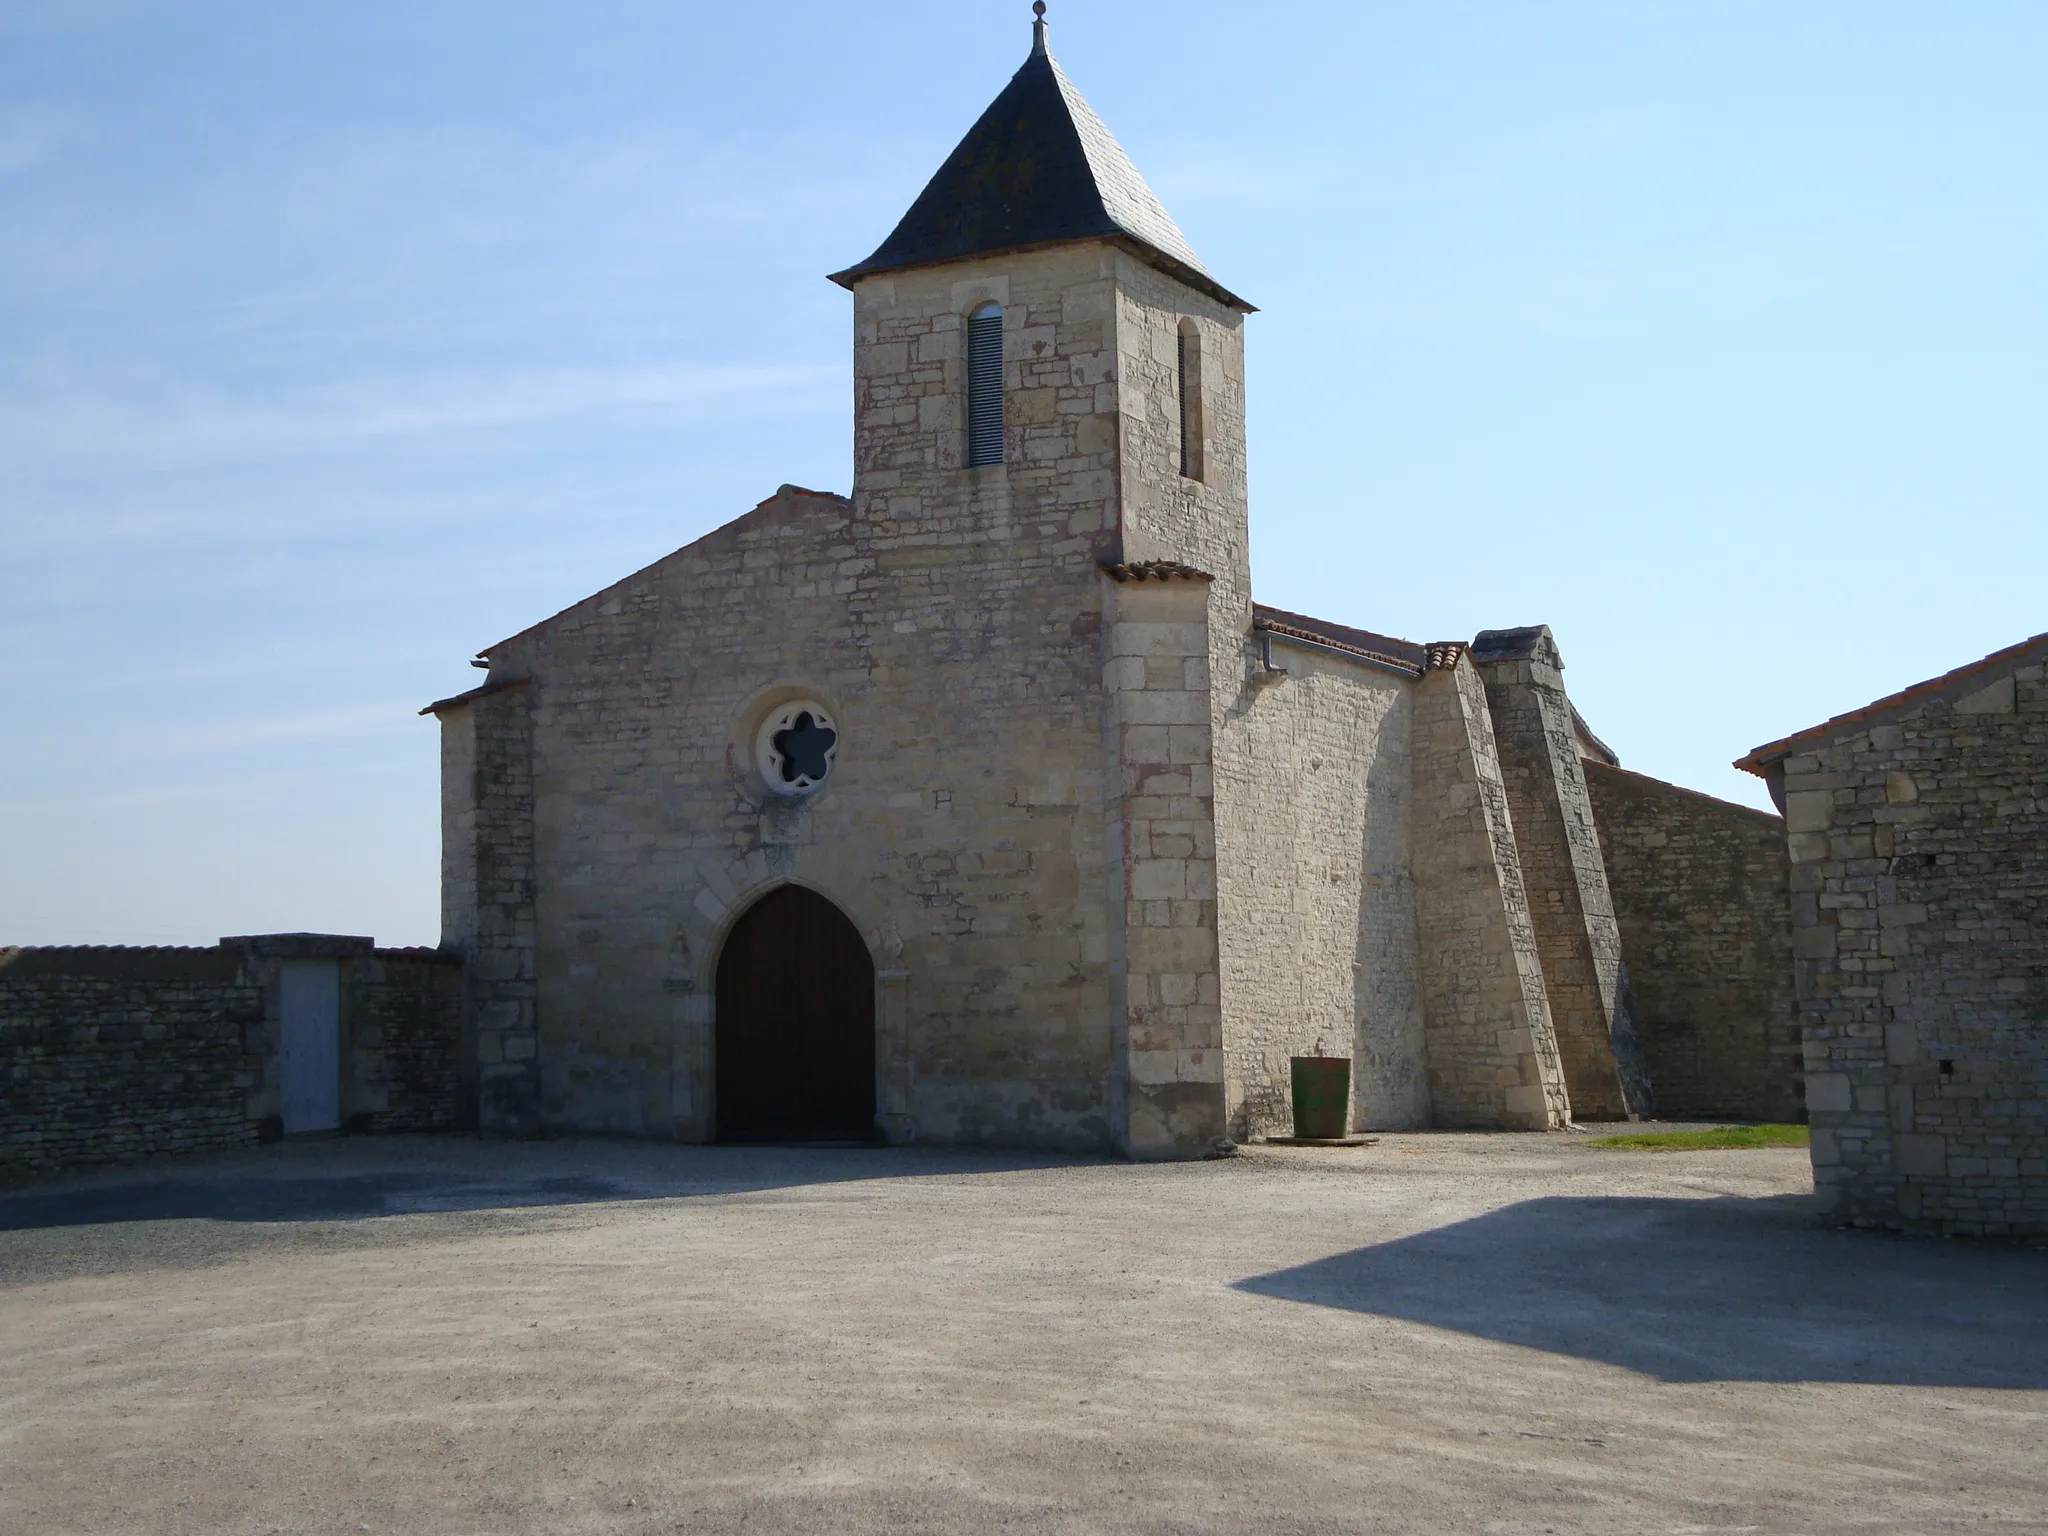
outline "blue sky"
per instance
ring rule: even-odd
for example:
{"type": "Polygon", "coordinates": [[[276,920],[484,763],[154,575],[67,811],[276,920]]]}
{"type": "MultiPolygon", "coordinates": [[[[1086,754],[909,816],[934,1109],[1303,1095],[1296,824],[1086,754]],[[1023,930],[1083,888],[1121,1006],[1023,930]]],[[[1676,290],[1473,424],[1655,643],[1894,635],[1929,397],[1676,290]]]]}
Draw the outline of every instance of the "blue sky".
{"type": "MultiPolygon", "coordinates": [[[[844,491],[850,482],[849,298],[822,277],[870,251],[1026,52],[1024,3],[529,4],[431,0],[320,7],[154,0],[0,0],[0,942],[207,942],[224,933],[319,928],[429,944],[438,936],[437,743],[418,706],[474,683],[470,654],[740,513],[784,481],[844,491]]],[[[1222,3],[1059,0],[1053,47],[1221,280],[1262,307],[1249,329],[1254,570],[1262,600],[1422,641],[1541,621],[1557,631],[1575,701],[1627,766],[1757,804],[1761,787],[1726,766],[1745,749],[2047,628],[2048,116],[2048,8],[2035,3],[1222,3]]]]}

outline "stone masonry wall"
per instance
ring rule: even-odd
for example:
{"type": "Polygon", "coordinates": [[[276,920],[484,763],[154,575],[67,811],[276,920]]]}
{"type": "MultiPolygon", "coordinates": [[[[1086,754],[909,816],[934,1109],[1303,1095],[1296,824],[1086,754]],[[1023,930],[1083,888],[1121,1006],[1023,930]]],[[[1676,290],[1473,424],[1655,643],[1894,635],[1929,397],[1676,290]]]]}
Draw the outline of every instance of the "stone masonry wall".
{"type": "MultiPolygon", "coordinates": [[[[1121,473],[1120,559],[1185,561],[1215,577],[1209,596],[1210,698],[1218,853],[1217,930],[1224,1016],[1231,1032],[1225,1053],[1231,1124],[1239,1135],[1272,1122],[1271,1056],[1284,1047],[1272,1026],[1277,1000],[1294,994],[1302,982],[1283,957],[1259,941],[1274,905],[1274,893],[1255,869],[1271,863],[1259,847],[1272,768],[1245,733],[1256,688],[1248,646],[1251,628],[1243,314],[1126,255],[1120,255],[1118,324],[1121,473]],[[1199,477],[1181,474],[1180,339],[1184,325],[1193,333],[1199,477]],[[1240,1046],[1239,1020],[1264,1041],[1255,1049],[1240,1046]],[[1246,1103],[1265,1106],[1247,1120],[1246,1103]]],[[[1284,1033],[1300,1034],[1299,1020],[1290,1020],[1284,1033]]],[[[1330,962],[1348,974],[1348,959],[1330,962]]],[[[1281,1061],[1282,1098],[1287,1068],[1281,1061]]]]}
{"type": "Polygon", "coordinates": [[[379,950],[345,962],[342,980],[344,1009],[343,1030],[347,1054],[344,1075],[344,1114],[376,1132],[448,1131],[473,1123],[473,1107],[467,1099],[464,1068],[464,967],[450,954],[429,950],[379,950]]]}
{"type": "Polygon", "coordinates": [[[341,1110],[346,1128],[379,1131],[452,1129],[457,1121],[461,967],[450,957],[433,951],[375,950],[368,941],[308,935],[278,935],[225,941],[216,948],[41,948],[0,950],[0,1169],[32,1171],[247,1144],[276,1133],[279,1052],[278,969],[291,959],[332,958],[341,974],[341,1110]]]}
{"type": "Polygon", "coordinates": [[[1421,999],[1417,988],[1414,894],[1409,865],[1411,689],[1408,679],[1330,653],[1275,643],[1275,660],[1285,673],[1269,673],[1244,699],[1230,727],[1239,749],[1231,794],[1218,796],[1219,836],[1239,860],[1223,881],[1241,893],[1232,940],[1239,968],[1225,1021],[1233,1135],[1285,1132],[1291,1128],[1290,1057],[1319,1053],[1353,1056],[1354,1121],[1362,1128],[1413,1129],[1430,1124],[1421,999]]]}
{"type": "Polygon", "coordinates": [[[1166,559],[1193,565],[1215,578],[1209,601],[1218,616],[1212,641],[1217,659],[1241,673],[1241,648],[1251,615],[1242,315],[1121,252],[1115,254],[1120,498],[1116,558],[1132,563],[1166,559]],[[1191,323],[1199,352],[1201,476],[1193,479],[1180,473],[1179,357],[1182,322],[1191,323]]]}
{"type": "Polygon", "coordinates": [[[1845,726],[1826,744],[1793,753],[1783,764],[1796,979],[1804,1026],[1806,1078],[1816,1186],[1839,1218],[1856,1223],[1982,1235],[2048,1234],[2048,798],[2048,671],[2038,653],[2001,675],[1967,677],[1900,716],[1845,726]]]}
{"type": "Polygon", "coordinates": [[[1640,1034],[1660,1116],[1677,1119],[1727,1118],[1787,1122],[1804,1118],[1802,1054],[1793,983],[1784,820],[1589,759],[1582,764],[1604,855],[1640,1034]]]}
{"type": "Polygon", "coordinates": [[[1458,1128],[1557,1129],[1569,1121],[1570,1109],[1521,875],[1513,827],[1487,709],[1485,686],[1462,646],[1432,647],[1432,665],[1414,690],[1411,847],[1420,981],[1433,1125],[1458,1128]]]}
{"type": "Polygon", "coordinates": [[[515,677],[442,709],[443,847],[443,946],[467,962],[460,1067],[463,1122],[496,1134],[531,1135],[539,1129],[541,1095],[539,1057],[532,696],[523,679],[515,677]]]}
{"type": "Polygon", "coordinates": [[[1547,626],[1482,633],[1471,652],[1484,677],[1552,1019],[1562,1057],[1574,1117],[1595,1122],[1649,1114],[1652,1107],[1599,837],[1581,769],[1570,705],[1564,691],[1561,661],[1547,626]]]}
{"type": "Polygon", "coordinates": [[[212,949],[45,948],[0,950],[0,1170],[30,1171],[254,1143],[260,1127],[247,1102],[263,1076],[264,988],[236,952],[212,949]]]}
{"type": "Polygon", "coordinates": [[[1106,860],[1114,797],[1105,780],[1101,563],[1115,553],[1118,496],[1117,259],[1109,248],[1074,247],[861,280],[856,289],[855,498],[786,490],[748,515],[492,651],[493,678],[529,677],[533,703],[536,951],[544,1119],[548,1124],[700,1139],[715,1136],[716,959],[725,931],[749,903],[781,880],[809,884],[845,910],[870,943],[882,989],[878,1095],[892,1136],[1096,1147],[1113,1145],[1106,860]],[[772,794],[753,767],[753,728],[771,707],[800,695],[818,698],[842,732],[832,777],[797,803],[772,794]],[[965,467],[964,317],[990,300],[1004,307],[1007,462],[965,467]]]}
{"type": "Polygon", "coordinates": [[[1110,968],[1122,1150],[1136,1158],[1203,1156],[1225,1131],[1224,1063],[1216,925],[1216,861],[1211,764],[1208,609],[1211,581],[1206,576],[1127,574],[1104,583],[1109,628],[1106,661],[1108,771],[1118,795],[1107,895],[1114,915],[1110,968]]]}

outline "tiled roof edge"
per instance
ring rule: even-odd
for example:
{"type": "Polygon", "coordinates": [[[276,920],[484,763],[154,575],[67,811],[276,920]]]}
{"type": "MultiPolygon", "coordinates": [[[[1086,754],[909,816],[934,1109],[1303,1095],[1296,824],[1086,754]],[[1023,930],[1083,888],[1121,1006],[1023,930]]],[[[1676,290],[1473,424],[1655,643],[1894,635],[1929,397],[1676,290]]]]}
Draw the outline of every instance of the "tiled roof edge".
{"type": "Polygon", "coordinates": [[[850,291],[863,278],[888,276],[894,273],[963,264],[1081,244],[1099,243],[1123,250],[1134,259],[1181,282],[1226,306],[1245,314],[1258,314],[1258,307],[1225,287],[1204,271],[1190,266],[1120,226],[1112,230],[999,246],[987,250],[877,267],[865,263],[828,274],[827,280],[850,291]]]}
{"type": "Polygon", "coordinates": [[[23,954],[89,953],[94,954],[218,954],[218,945],[135,945],[113,944],[51,944],[47,945],[0,945],[0,958],[23,954]]]}
{"type": "Polygon", "coordinates": [[[527,685],[531,680],[523,677],[485,683],[462,693],[432,702],[418,711],[419,716],[436,715],[446,709],[469,704],[483,697],[510,689],[527,685]]]}
{"type": "MultiPolygon", "coordinates": [[[[66,955],[95,956],[205,955],[218,957],[237,953],[241,946],[224,944],[203,945],[50,944],[46,945],[0,945],[0,966],[19,956],[54,957],[66,955]]],[[[460,954],[433,946],[379,946],[366,950],[335,955],[336,959],[369,957],[426,961],[460,966],[466,962],[460,954]]]]}
{"type": "Polygon", "coordinates": [[[1766,778],[1771,765],[1807,746],[1822,743],[1852,727],[1877,723],[1880,717],[1900,713],[1928,702],[1952,687],[2002,667],[2021,664],[2037,647],[2048,655],[2048,632],[2041,633],[1936,677],[1924,681],[1827,720],[1815,726],[1758,747],[1734,762],[1733,767],[1766,778]]]}
{"type": "Polygon", "coordinates": [[[1254,602],[1254,628],[1356,656],[1413,676],[1420,676],[1427,667],[1427,647],[1350,626],[1341,625],[1254,602]]]}
{"type": "Polygon", "coordinates": [[[1139,582],[1149,579],[1163,581],[1175,579],[1213,581],[1213,576],[1193,566],[1180,562],[1159,560],[1140,562],[1103,562],[1099,568],[1112,579],[1120,583],[1139,582]]]}

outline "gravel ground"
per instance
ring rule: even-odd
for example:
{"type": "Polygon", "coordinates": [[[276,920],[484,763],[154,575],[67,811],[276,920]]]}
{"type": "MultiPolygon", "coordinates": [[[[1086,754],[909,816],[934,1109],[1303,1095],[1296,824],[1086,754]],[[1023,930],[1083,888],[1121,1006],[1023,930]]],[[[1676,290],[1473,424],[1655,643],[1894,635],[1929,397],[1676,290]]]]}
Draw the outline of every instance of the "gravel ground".
{"type": "Polygon", "coordinates": [[[1188,1532],[2048,1531],[2048,1251],[1895,1240],[1812,1227],[1804,1151],[1609,1152],[1573,1136],[1390,1135],[1362,1150],[1252,1148],[1235,1160],[1155,1167],[929,1149],[852,1151],[408,1138],[294,1144],[0,1192],[0,1533],[149,1533],[1188,1532]]]}

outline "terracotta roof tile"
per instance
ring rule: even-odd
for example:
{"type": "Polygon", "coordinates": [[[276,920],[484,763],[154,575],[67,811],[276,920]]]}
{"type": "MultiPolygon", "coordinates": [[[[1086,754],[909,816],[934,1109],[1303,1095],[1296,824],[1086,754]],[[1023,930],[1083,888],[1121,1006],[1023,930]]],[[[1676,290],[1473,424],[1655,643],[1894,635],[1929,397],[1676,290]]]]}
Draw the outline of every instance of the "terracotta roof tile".
{"type": "Polygon", "coordinates": [[[1139,582],[1149,579],[1163,581],[1174,579],[1213,581],[1213,576],[1195,567],[1179,562],[1161,560],[1129,563],[1104,563],[1099,567],[1114,580],[1120,582],[1139,582]]]}
{"type": "Polygon", "coordinates": [[[1837,716],[1805,730],[1758,747],[1732,765],[1737,768],[1765,778],[1770,765],[1811,745],[1821,745],[1850,728],[1877,722],[1880,717],[1908,711],[1959,685],[1992,671],[2024,664],[2036,650],[2048,658],[2048,633],[2043,633],[1985,656],[1979,660],[1837,716]]]}
{"type": "Polygon", "coordinates": [[[1392,637],[1254,603],[1254,628],[1346,652],[1414,676],[1421,676],[1426,664],[1426,647],[1392,637]]]}

